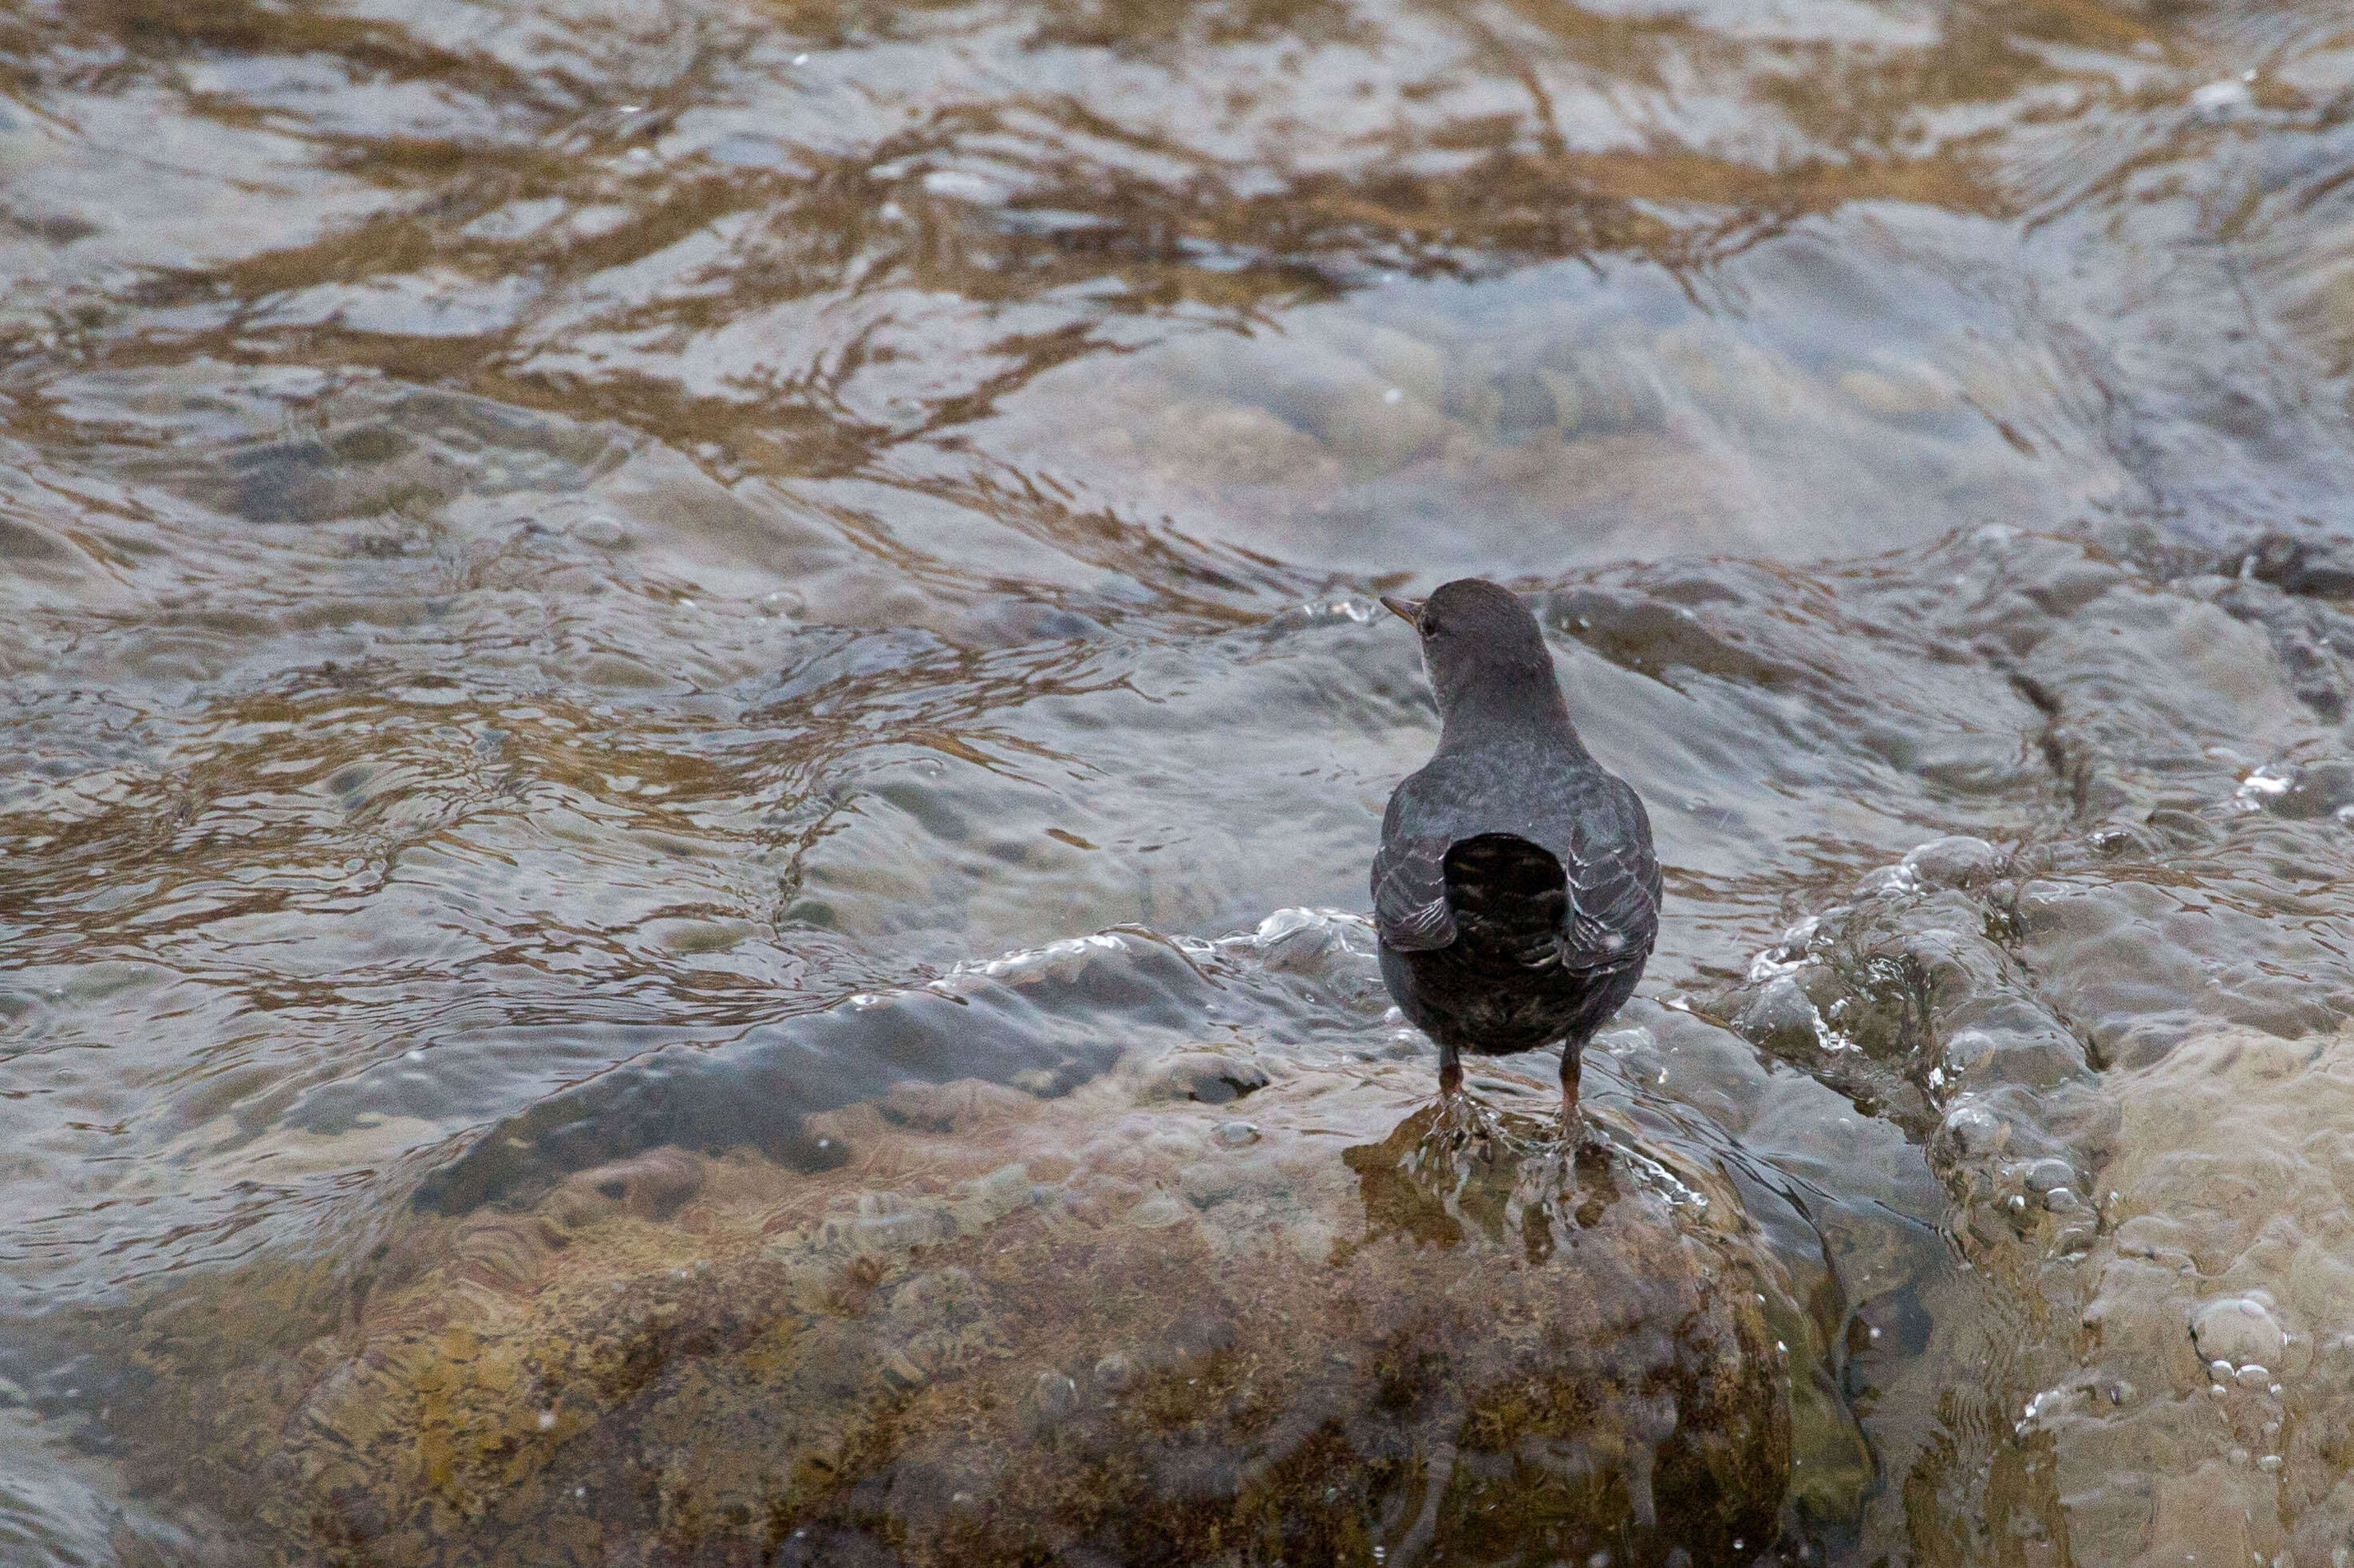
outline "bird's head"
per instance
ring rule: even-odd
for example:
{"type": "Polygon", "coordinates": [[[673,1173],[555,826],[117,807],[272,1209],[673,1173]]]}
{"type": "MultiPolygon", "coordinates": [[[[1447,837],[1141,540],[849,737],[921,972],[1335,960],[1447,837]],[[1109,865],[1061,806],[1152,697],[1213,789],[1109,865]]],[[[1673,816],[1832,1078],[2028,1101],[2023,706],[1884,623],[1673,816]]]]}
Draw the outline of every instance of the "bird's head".
{"type": "Polygon", "coordinates": [[[1565,715],[1550,655],[1537,620],[1517,595],[1500,586],[1476,577],[1450,581],[1418,601],[1384,596],[1382,604],[1416,628],[1442,720],[1450,719],[1458,712],[1530,716],[1539,714],[1565,715]]]}

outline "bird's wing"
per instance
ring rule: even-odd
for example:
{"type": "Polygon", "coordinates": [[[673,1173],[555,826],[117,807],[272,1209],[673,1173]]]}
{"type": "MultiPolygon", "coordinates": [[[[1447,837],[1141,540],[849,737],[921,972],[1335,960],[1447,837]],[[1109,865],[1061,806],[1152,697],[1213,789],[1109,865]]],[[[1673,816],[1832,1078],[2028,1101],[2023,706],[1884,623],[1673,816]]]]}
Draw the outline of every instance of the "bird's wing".
{"type": "Polygon", "coordinates": [[[1457,939],[1456,923],[1447,895],[1444,871],[1445,843],[1438,841],[1412,840],[1384,842],[1375,857],[1372,880],[1375,922],[1381,942],[1394,949],[1425,950],[1447,948],[1457,939]]]}
{"type": "Polygon", "coordinates": [[[1400,950],[1427,950],[1447,948],[1457,939],[1455,920],[1447,897],[1444,865],[1448,839],[1414,835],[1404,827],[1402,802],[1407,791],[1403,788],[1392,798],[1384,818],[1382,840],[1373,863],[1371,884],[1377,935],[1384,945],[1400,950]]]}
{"type": "Polygon", "coordinates": [[[1565,969],[1587,972],[1617,969],[1648,956],[1657,937],[1661,885],[1646,813],[1632,789],[1613,778],[1607,794],[1613,810],[1582,816],[1573,830],[1566,863],[1569,901],[1561,960],[1565,969]]]}

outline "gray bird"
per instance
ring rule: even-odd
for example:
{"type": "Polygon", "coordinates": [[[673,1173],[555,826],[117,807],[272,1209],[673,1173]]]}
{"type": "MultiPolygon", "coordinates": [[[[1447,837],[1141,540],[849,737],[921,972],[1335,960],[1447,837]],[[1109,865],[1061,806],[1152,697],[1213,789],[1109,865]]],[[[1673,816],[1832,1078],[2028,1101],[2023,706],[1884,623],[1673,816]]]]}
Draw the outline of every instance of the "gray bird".
{"type": "Polygon", "coordinates": [[[1559,1042],[1565,1126],[1575,1127],[1582,1049],[1596,1029],[1632,996],[1655,942],[1662,888],[1647,813],[1635,789],[1596,764],[1575,733],[1537,621],[1515,594],[1484,580],[1449,581],[1422,601],[1384,598],[1384,606],[1416,627],[1444,727],[1430,763],[1401,782],[1390,799],[1371,876],[1381,971],[1397,1006],[1441,1047],[1441,1094],[1460,1093],[1460,1054],[1509,1054],[1559,1042]]]}

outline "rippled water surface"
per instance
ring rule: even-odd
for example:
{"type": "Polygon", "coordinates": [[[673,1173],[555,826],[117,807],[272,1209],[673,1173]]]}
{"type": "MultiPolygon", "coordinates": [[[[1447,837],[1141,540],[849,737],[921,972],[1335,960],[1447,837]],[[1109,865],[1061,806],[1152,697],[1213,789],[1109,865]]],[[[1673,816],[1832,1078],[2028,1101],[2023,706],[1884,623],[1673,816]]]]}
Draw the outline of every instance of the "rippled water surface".
{"type": "Polygon", "coordinates": [[[2354,20],[2324,2],[1203,0],[1203,4],[37,0],[0,11],[0,1550],[13,1563],[1541,1562],[1590,1546],[1638,1562],[2343,1563],[2354,1542],[2354,20]],[[1541,612],[1586,740],[1651,803],[1670,900],[1643,996],[1589,1054],[1589,1093],[1621,1149],[1609,1176],[1540,1168],[1522,1060],[1481,1086],[1492,1122],[1433,1155],[1423,1042],[1388,1018],[1358,910],[1382,801],[1437,730],[1410,637],[1370,597],[1472,572],[1515,581],[1541,612]],[[1695,1329],[1584,1436],[1586,1352],[1671,1309],[1638,1290],[1551,1361],[1509,1333],[1582,1231],[1695,1329]],[[974,1501],[973,1486],[1112,1495],[1140,1522],[974,1501]],[[1418,1334],[1462,1348],[1409,1378],[1384,1357],[1418,1334]],[[807,1418],[769,1473],[750,1459],[781,1410],[807,1418]]]}

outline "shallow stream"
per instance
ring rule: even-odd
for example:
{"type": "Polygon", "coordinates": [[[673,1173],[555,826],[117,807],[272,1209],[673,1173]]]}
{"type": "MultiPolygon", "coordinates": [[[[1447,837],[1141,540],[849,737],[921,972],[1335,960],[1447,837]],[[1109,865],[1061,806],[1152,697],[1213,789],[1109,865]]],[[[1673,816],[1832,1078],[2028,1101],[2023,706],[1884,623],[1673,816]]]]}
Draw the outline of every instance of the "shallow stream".
{"type": "Polygon", "coordinates": [[[9,1563],[1511,1562],[2011,1563],[2347,1563],[2354,1541],[2354,18],[2327,2],[1055,0],[868,6],[853,0],[27,0],[0,11],[0,1548],[9,1563]],[[1490,1123],[1426,1159],[1428,1044],[1388,1017],[1359,910],[1382,801],[1437,730],[1411,639],[1372,599],[1471,572],[1513,581],[1539,609],[1588,745],[1648,799],[1667,871],[1667,917],[1641,997],[1588,1054],[1588,1095],[1620,1150],[1608,1174],[1541,1168],[1542,1057],[1479,1080],[1490,1123]],[[1607,1265],[1635,1279],[1563,1348],[1484,1331],[1607,1265]],[[1002,1450],[1038,1498],[1118,1493],[1130,1516],[989,1509],[960,1466],[1002,1450]],[[1649,1370],[1589,1412],[1587,1354],[1663,1318],[1707,1327],[1625,1351],[1649,1370]],[[770,1417],[832,1455],[752,1464],[770,1417]],[[1415,1336],[1453,1336],[1458,1361],[1394,1365],[1415,1336]],[[581,1344],[577,1401],[537,1348],[581,1344]]]}

